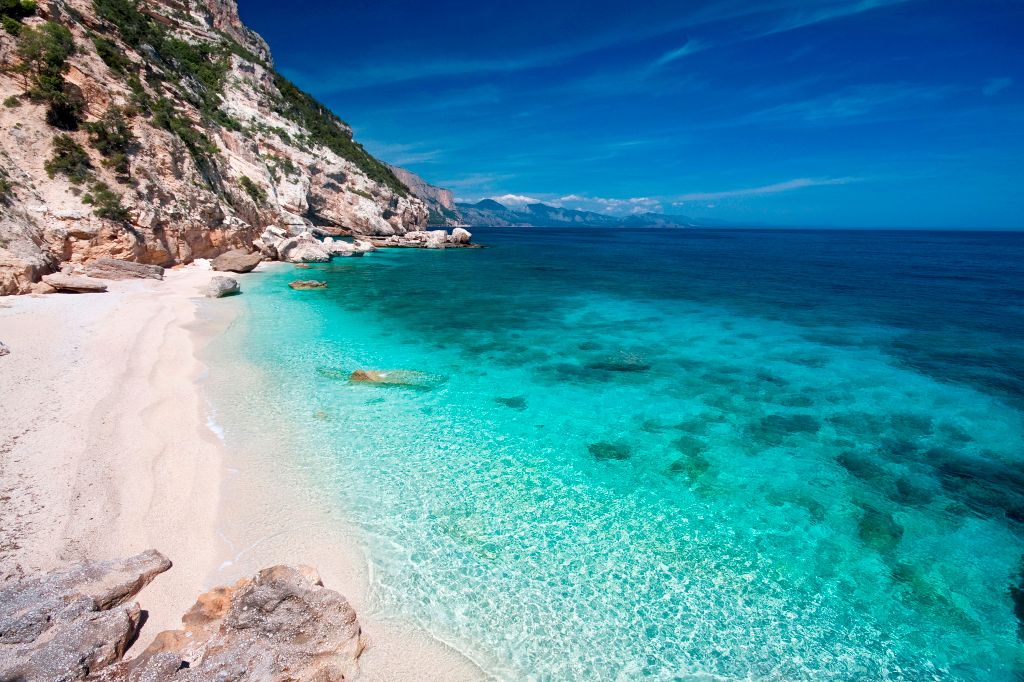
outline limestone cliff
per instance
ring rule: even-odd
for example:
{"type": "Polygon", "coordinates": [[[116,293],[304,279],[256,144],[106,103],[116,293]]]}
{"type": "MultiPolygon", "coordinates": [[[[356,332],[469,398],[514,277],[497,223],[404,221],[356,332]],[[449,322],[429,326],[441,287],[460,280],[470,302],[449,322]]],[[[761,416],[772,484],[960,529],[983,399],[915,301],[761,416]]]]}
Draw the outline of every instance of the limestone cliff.
{"type": "Polygon", "coordinates": [[[237,247],[249,248],[267,226],[277,225],[295,234],[314,225],[329,233],[386,236],[424,229],[431,209],[385,165],[362,150],[346,124],[275,71],[266,42],[239,21],[235,0],[42,0],[36,8],[24,0],[15,16],[4,15],[0,43],[0,284],[0,294],[22,293],[63,261],[82,262],[105,256],[166,266],[212,256],[237,247]]]}

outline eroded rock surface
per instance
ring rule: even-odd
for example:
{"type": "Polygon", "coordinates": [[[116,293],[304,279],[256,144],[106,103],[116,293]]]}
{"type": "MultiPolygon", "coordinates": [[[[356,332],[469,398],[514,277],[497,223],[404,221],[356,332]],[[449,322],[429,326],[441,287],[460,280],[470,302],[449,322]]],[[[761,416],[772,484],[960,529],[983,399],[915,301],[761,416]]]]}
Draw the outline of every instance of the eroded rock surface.
{"type": "Polygon", "coordinates": [[[112,280],[145,279],[162,280],[164,275],[164,268],[160,266],[108,258],[100,258],[86,264],[82,271],[84,275],[92,278],[112,280]]]}
{"type": "Polygon", "coordinates": [[[209,298],[221,298],[238,294],[242,291],[237,280],[227,277],[213,277],[203,290],[203,295],[209,298]]]}
{"type": "Polygon", "coordinates": [[[253,253],[243,249],[236,249],[222,254],[212,261],[212,266],[214,270],[238,273],[247,273],[252,271],[263,260],[263,256],[259,252],[253,253]]]}
{"type": "Polygon", "coordinates": [[[171,562],[159,552],[151,550],[126,560],[82,563],[67,570],[23,579],[0,590],[0,680],[50,681],[81,680],[120,660],[139,632],[141,613],[138,604],[129,601],[156,576],[171,567],[171,562]]]}
{"type": "Polygon", "coordinates": [[[79,275],[73,275],[62,273],[55,273],[43,276],[42,282],[59,292],[76,293],[99,293],[107,291],[107,284],[101,280],[79,275]]]}
{"type": "Polygon", "coordinates": [[[314,568],[276,566],[227,587],[218,587],[202,595],[182,619],[183,629],[159,633],[142,653],[129,662],[122,659],[136,640],[144,619],[137,603],[129,601],[155,577],[171,567],[171,561],[153,549],[128,560],[83,563],[63,571],[24,579],[0,590],[0,680],[24,682],[70,682],[81,679],[96,682],[342,682],[355,679],[365,642],[355,611],[342,595],[324,587],[314,568]]]}

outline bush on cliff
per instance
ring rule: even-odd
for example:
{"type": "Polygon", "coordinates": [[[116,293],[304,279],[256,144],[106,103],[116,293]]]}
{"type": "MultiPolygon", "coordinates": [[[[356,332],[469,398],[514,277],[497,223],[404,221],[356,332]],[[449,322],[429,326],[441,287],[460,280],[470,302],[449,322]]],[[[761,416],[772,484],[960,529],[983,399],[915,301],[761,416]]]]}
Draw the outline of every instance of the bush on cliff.
{"type": "Polygon", "coordinates": [[[37,28],[25,26],[20,31],[17,47],[17,53],[21,61],[17,70],[26,76],[28,87],[27,93],[31,98],[48,104],[47,121],[56,127],[67,130],[76,130],[85,103],[78,89],[64,80],[63,75],[68,69],[67,60],[76,50],[71,32],[65,27],[54,22],[45,22],[37,28]]]}
{"type": "Polygon", "coordinates": [[[85,129],[89,132],[92,145],[104,158],[103,165],[112,169],[121,176],[127,176],[130,170],[128,160],[128,156],[133,153],[137,145],[137,140],[122,109],[112,106],[99,120],[84,125],[85,129]]]}
{"type": "Polygon", "coordinates": [[[73,184],[81,184],[90,178],[92,174],[92,166],[85,149],[72,138],[64,133],[54,137],[52,144],[53,153],[50,159],[44,163],[44,168],[51,179],[58,174],[64,175],[73,184]]]}
{"type": "Polygon", "coordinates": [[[258,207],[267,201],[267,194],[265,190],[254,182],[247,176],[244,175],[239,178],[239,184],[246,193],[258,207]]]}

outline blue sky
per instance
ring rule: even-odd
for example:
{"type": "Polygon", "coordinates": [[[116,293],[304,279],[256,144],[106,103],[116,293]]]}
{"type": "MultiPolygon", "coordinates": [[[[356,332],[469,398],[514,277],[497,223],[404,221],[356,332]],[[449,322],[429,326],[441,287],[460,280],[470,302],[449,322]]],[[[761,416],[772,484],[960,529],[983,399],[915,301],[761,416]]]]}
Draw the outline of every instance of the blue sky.
{"type": "Polygon", "coordinates": [[[432,3],[397,0],[350,2],[308,0],[289,12],[266,0],[240,0],[242,19],[268,39],[280,70],[351,123],[359,140],[380,158],[408,168],[466,200],[493,197],[510,204],[531,201],[622,214],[647,210],[746,223],[813,226],[1024,228],[1024,0],[710,0],[706,2],[537,1],[432,3]]]}

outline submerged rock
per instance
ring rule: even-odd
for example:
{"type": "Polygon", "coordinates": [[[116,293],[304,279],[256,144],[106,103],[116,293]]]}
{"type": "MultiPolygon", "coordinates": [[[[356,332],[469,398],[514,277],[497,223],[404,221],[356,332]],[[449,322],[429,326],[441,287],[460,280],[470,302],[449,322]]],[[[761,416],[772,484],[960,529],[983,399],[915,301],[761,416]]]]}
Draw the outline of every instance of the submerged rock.
{"type": "Polygon", "coordinates": [[[203,294],[207,297],[212,298],[219,298],[239,294],[241,290],[238,281],[232,278],[219,276],[213,277],[203,290],[203,294]]]}
{"type": "Polygon", "coordinates": [[[525,397],[521,396],[517,396],[515,397],[498,397],[494,399],[496,403],[517,411],[524,411],[527,407],[527,401],[525,397]]]}
{"type": "Polygon", "coordinates": [[[355,370],[349,377],[350,382],[387,386],[392,386],[423,389],[432,389],[445,381],[444,377],[411,370],[355,370]]]}
{"type": "Polygon", "coordinates": [[[126,560],[82,563],[67,570],[24,579],[0,589],[0,680],[82,680],[119,661],[139,632],[141,613],[138,603],[127,603],[155,577],[171,567],[171,562],[157,551],[151,550],[126,560]]]}
{"type": "Polygon", "coordinates": [[[43,282],[59,292],[78,293],[99,293],[107,291],[107,284],[101,280],[91,278],[84,276],[73,275],[62,273],[54,273],[42,277],[43,282]]]}
{"type": "Polygon", "coordinates": [[[903,527],[889,513],[881,511],[873,507],[865,505],[863,514],[858,524],[858,534],[864,544],[883,554],[892,554],[898,546],[902,538],[904,531],[903,527]]]}
{"type": "Polygon", "coordinates": [[[298,280],[290,283],[289,287],[294,290],[304,290],[323,289],[328,287],[327,282],[316,280],[298,280]]]}
{"type": "Polygon", "coordinates": [[[711,465],[710,461],[705,457],[698,453],[690,453],[673,461],[669,468],[669,472],[674,475],[683,475],[691,482],[695,482],[705,474],[710,469],[711,465]]]}
{"type": "Polygon", "coordinates": [[[84,269],[84,274],[89,277],[111,280],[144,279],[162,280],[164,276],[164,268],[156,265],[151,265],[110,258],[99,258],[88,263],[84,269]]]}
{"type": "Polygon", "coordinates": [[[651,365],[641,356],[637,354],[624,352],[585,364],[587,369],[613,372],[644,372],[650,369],[651,365]]]}
{"type": "Polygon", "coordinates": [[[631,448],[627,445],[618,443],[604,442],[596,442],[588,445],[588,452],[597,460],[601,461],[618,460],[616,461],[628,460],[632,455],[631,448]]]}
{"type": "Polygon", "coordinates": [[[263,259],[262,253],[251,253],[244,249],[235,249],[222,254],[212,261],[212,266],[214,270],[238,273],[248,273],[255,269],[263,259]]]}
{"type": "Polygon", "coordinates": [[[1014,611],[1018,624],[1018,638],[1024,640],[1024,559],[1021,560],[1021,568],[1017,578],[1017,582],[1011,585],[1009,589],[1010,594],[1014,607],[1014,611]]]}

